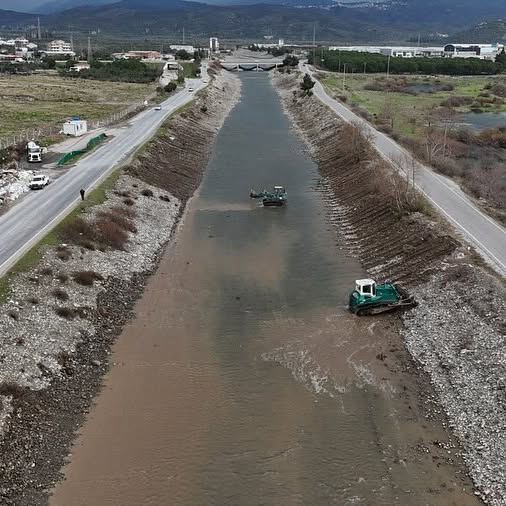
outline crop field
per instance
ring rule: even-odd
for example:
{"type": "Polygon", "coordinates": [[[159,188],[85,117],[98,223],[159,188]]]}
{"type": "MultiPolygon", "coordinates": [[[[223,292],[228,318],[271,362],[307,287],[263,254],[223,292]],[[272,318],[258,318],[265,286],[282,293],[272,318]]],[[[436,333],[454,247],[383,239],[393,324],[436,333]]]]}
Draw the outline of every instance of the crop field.
{"type": "Polygon", "coordinates": [[[78,115],[87,120],[95,120],[103,118],[127,108],[131,104],[142,100],[154,92],[155,84],[139,84],[83,80],[62,77],[55,75],[33,75],[0,75],[0,136],[15,133],[22,130],[60,122],[73,115],[78,115]]]}
{"type": "MultiPolygon", "coordinates": [[[[411,137],[417,135],[422,127],[426,124],[427,113],[451,97],[471,97],[479,102],[480,93],[484,92],[484,87],[495,80],[489,76],[453,77],[446,76],[439,78],[431,77],[393,76],[391,80],[405,79],[412,90],[434,88],[431,92],[423,91],[418,91],[411,93],[364,89],[378,79],[378,75],[347,75],[345,82],[345,91],[343,95],[343,74],[327,73],[321,77],[324,86],[336,96],[340,97],[345,96],[348,104],[352,106],[357,106],[366,111],[373,117],[387,114],[393,118],[393,129],[402,135],[411,137]],[[454,89],[444,90],[445,87],[454,89]]],[[[484,111],[497,112],[506,111],[506,104],[474,104],[484,111]]],[[[455,108],[455,112],[466,112],[473,108],[472,103],[467,105],[455,108]]]]}

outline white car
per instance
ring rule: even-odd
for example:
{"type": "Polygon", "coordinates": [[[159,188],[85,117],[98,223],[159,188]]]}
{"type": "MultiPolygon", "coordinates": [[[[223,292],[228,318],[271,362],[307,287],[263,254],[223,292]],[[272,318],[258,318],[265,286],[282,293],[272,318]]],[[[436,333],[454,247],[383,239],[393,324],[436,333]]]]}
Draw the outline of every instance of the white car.
{"type": "Polygon", "coordinates": [[[189,87],[188,90],[188,92],[193,92],[194,90],[194,88],[193,87],[189,87]]]}
{"type": "Polygon", "coordinates": [[[162,107],[161,106],[158,106],[154,107],[155,112],[156,111],[158,111],[162,110],[162,107]]]}
{"type": "Polygon", "coordinates": [[[34,190],[42,189],[50,183],[49,179],[46,175],[38,174],[39,175],[35,175],[29,184],[29,189],[34,190]]]}

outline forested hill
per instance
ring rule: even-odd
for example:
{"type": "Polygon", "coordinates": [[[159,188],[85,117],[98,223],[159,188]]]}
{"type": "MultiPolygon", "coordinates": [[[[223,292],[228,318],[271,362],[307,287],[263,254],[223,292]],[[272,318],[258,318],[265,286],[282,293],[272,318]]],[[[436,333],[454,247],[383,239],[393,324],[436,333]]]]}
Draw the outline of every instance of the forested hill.
{"type": "MultiPolygon", "coordinates": [[[[99,31],[111,35],[156,35],[169,36],[180,33],[184,26],[188,35],[195,37],[206,37],[210,35],[231,39],[253,39],[270,34],[292,41],[311,41],[315,28],[318,41],[332,41],[337,43],[402,42],[419,34],[444,33],[454,40],[453,33],[463,33],[461,41],[467,41],[469,36],[476,37],[471,42],[489,42],[505,40],[506,34],[495,31],[474,29],[479,23],[492,21],[505,13],[504,0],[420,0],[386,0],[381,3],[358,7],[351,4],[337,4],[329,0],[269,0],[269,4],[219,6],[181,0],[123,0],[112,4],[78,7],[54,14],[45,15],[42,20],[45,30],[67,30],[69,26],[78,31],[99,31]]],[[[33,16],[0,10],[0,26],[11,25],[33,22],[33,16]]],[[[229,0],[239,2],[249,0],[229,0]]]]}

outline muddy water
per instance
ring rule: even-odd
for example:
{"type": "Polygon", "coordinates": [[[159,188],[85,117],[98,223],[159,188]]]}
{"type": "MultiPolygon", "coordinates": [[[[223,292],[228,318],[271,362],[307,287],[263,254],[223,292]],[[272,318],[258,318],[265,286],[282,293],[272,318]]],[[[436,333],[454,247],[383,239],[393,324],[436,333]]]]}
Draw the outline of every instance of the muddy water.
{"type": "Polygon", "coordinates": [[[356,319],[345,311],[346,296],[355,278],[364,275],[358,263],[339,249],[325,219],[326,209],[313,186],[318,173],[290,128],[266,74],[243,74],[243,96],[221,129],[201,190],[191,202],[175,243],[169,248],[136,308],[137,318],[128,325],[114,347],[111,370],[96,404],[82,430],[65,471],[66,479],[55,488],[52,505],[193,505],[460,504],[475,504],[468,482],[457,477],[458,461],[451,450],[439,447],[450,442],[439,424],[423,419],[418,394],[420,384],[405,372],[396,318],[356,319]],[[248,199],[249,189],[267,187],[283,183],[289,191],[289,205],[282,209],[264,209],[248,199]]]}

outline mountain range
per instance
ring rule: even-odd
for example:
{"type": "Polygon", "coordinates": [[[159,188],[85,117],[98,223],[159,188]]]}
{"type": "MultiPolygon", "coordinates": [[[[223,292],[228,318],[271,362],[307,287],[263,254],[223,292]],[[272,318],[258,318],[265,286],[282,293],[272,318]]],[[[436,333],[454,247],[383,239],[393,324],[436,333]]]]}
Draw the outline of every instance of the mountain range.
{"type": "MultiPolygon", "coordinates": [[[[337,43],[358,42],[402,41],[422,33],[454,33],[471,34],[476,37],[472,42],[492,42],[506,39],[503,21],[496,21],[506,14],[503,0],[422,0],[347,1],[319,0],[265,0],[270,3],[248,4],[249,0],[233,0],[237,5],[218,5],[180,0],[123,0],[112,3],[108,0],[92,0],[100,4],[90,5],[90,0],[52,0],[46,6],[41,22],[46,30],[67,30],[69,26],[81,31],[98,31],[112,35],[171,35],[184,28],[195,37],[212,35],[232,39],[252,39],[269,33],[293,41],[310,41],[315,29],[318,40],[333,41],[337,43]],[[65,6],[84,2],[89,5],[65,9],[65,6]],[[492,28],[485,30],[476,28],[485,25],[492,28]]],[[[17,25],[33,22],[34,15],[0,10],[0,26],[17,25]]],[[[222,2],[227,0],[209,0],[222,2]]]]}

